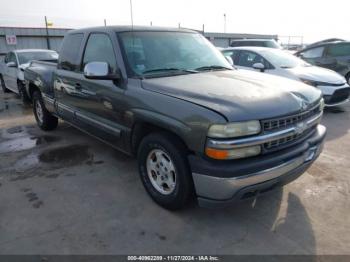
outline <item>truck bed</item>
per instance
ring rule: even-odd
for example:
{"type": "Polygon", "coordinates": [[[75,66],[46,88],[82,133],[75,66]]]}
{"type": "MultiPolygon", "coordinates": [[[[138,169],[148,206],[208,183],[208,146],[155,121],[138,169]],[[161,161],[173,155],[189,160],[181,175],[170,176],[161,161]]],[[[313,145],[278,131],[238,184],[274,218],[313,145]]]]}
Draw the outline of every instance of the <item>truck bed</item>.
{"type": "Polygon", "coordinates": [[[29,67],[25,69],[24,73],[24,77],[28,94],[31,95],[30,88],[30,86],[34,85],[45,91],[45,93],[49,95],[53,95],[53,88],[52,84],[53,74],[55,70],[57,67],[57,63],[53,62],[41,61],[32,61],[29,66],[29,67]]]}

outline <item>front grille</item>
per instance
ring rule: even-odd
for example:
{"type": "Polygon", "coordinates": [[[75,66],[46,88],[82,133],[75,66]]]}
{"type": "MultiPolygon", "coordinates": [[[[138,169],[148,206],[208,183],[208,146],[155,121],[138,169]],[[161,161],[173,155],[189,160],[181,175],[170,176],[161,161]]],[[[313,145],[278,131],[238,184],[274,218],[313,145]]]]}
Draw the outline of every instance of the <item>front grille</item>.
{"type": "MultiPolygon", "coordinates": [[[[308,110],[300,113],[273,119],[263,120],[262,125],[264,134],[267,134],[279,131],[296,125],[301,122],[303,122],[316,116],[321,113],[320,106],[318,103],[317,105],[308,110]]],[[[303,132],[299,134],[295,134],[290,136],[274,140],[263,144],[263,152],[267,153],[283,149],[290,146],[300,143],[309,137],[315,132],[316,126],[310,127],[303,132]]]]}
{"type": "Polygon", "coordinates": [[[275,131],[287,128],[305,120],[320,113],[320,106],[318,105],[311,109],[298,114],[267,120],[263,120],[262,123],[263,131],[266,132],[275,131]]]}
{"type": "Polygon", "coordinates": [[[314,132],[316,127],[315,126],[313,127],[308,129],[304,132],[300,134],[297,134],[279,139],[266,143],[263,144],[263,148],[265,152],[270,152],[278,150],[280,150],[287,147],[301,142],[308,138],[314,132]]]}

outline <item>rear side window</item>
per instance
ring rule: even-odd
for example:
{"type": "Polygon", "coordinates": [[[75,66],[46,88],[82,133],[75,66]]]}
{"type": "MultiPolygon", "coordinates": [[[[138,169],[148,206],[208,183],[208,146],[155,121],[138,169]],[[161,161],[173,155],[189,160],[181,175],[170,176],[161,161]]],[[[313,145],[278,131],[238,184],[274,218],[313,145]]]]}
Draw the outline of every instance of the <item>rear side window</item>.
{"type": "Polygon", "coordinates": [[[91,62],[104,62],[108,63],[110,72],[115,72],[117,66],[115,54],[113,48],[112,42],[109,37],[108,35],[100,33],[92,33],[89,38],[85,49],[83,61],[83,67],[84,69],[85,65],[91,62]]]}
{"type": "Polygon", "coordinates": [[[60,54],[59,59],[59,68],[70,71],[77,71],[79,68],[79,60],[78,62],[80,50],[83,38],[83,34],[70,34],[65,37],[60,54]]]}
{"type": "Polygon", "coordinates": [[[316,47],[318,48],[314,48],[306,51],[302,53],[303,58],[318,58],[322,57],[324,51],[324,47],[316,47]]]}
{"type": "Polygon", "coordinates": [[[327,54],[330,56],[336,57],[339,56],[350,56],[350,44],[337,44],[335,45],[331,45],[329,46],[327,54]]]}

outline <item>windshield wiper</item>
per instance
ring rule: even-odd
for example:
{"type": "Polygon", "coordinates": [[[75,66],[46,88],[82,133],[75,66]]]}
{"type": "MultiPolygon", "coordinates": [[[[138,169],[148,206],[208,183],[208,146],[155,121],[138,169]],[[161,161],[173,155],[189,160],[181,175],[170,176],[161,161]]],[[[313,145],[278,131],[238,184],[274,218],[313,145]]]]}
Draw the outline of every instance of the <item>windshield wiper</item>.
{"type": "Polygon", "coordinates": [[[216,70],[231,70],[233,69],[224,66],[216,65],[212,65],[208,66],[203,66],[195,69],[195,70],[200,71],[216,70]]]}
{"type": "Polygon", "coordinates": [[[157,69],[153,69],[147,70],[143,72],[142,73],[142,74],[153,73],[162,72],[173,71],[182,72],[191,73],[195,73],[199,72],[196,70],[192,70],[176,68],[155,68],[157,69]]]}

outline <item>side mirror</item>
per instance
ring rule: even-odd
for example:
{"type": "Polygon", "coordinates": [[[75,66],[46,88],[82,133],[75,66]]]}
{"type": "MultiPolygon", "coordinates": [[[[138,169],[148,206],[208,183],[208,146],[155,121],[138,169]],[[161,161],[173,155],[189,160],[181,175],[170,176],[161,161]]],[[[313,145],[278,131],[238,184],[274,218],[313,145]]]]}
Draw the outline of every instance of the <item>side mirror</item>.
{"type": "Polygon", "coordinates": [[[109,72],[109,67],[107,63],[105,62],[91,62],[87,64],[86,64],[84,68],[84,75],[87,79],[106,80],[116,80],[120,79],[120,75],[119,72],[118,72],[111,74],[109,72]]]}
{"type": "Polygon", "coordinates": [[[265,68],[264,64],[260,63],[255,63],[254,65],[253,63],[253,68],[261,71],[262,72],[266,71],[265,70],[265,68]]]}
{"type": "Polygon", "coordinates": [[[11,68],[16,67],[17,67],[17,64],[14,62],[9,62],[5,65],[8,67],[13,67],[11,68]]]}
{"type": "Polygon", "coordinates": [[[231,57],[229,56],[225,56],[225,58],[230,64],[232,67],[234,64],[234,63],[231,57]]]}

